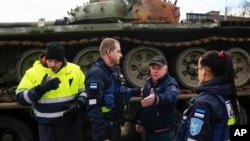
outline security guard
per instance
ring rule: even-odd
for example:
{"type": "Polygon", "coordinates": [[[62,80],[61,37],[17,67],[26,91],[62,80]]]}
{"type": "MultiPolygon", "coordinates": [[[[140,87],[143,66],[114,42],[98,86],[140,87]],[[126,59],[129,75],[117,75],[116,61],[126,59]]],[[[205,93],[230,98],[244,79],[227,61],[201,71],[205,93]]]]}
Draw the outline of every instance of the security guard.
{"type": "Polygon", "coordinates": [[[211,50],[207,52],[201,56],[199,60],[197,69],[199,81],[199,86],[196,88],[198,95],[195,99],[191,104],[189,109],[186,110],[184,114],[184,118],[179,128],[177,141],[225,141],[230,140],[230,135],[229,126],[235,124],[239,116],[237,97],[234,81],[233,65],[230,56],[226,52],[222,51],[220,52],[211,50]]]}
{"type": "Polygon", "coordinates": [[[16,93],[17,101],[22,105],[28,106],[29,105],[34,105],[34,116],[38,123],[40,141],[83,141],[83,131],[81,126],[81,122],[79,118],[80,113],[84,108],[86,101],[87,96],[85,90],[84,83],[85,77],[81,70],[79,66],[73,64],[66,61],[65,56],[64,48],[58,42],[54,42],[50,44],[49,43],[46,53],[41,55],[39,60],[35,61],[35,62],[31,68],[27,70],[20,83],[17,88],[16,93]]]}
{"type": "Polygon", "coordinates": [[[123,75],[118,71],[120,60],[122,55],[119,41],[112,38],[105,38],[100,45],[100,57],[95,64],[92,65],[88,71],[86,77],[86,83],[85,83],[88,96],[89,103],[88,110],[88,115],[91,122],[92,128],[92,135],[93,141],[119,141],[121,136],[121,126],[123,123],[123,112],[126,104],[130,98],[133,94],[139,93],[140,89],[133,89],[124,87],[124,82],[123,75]]]}

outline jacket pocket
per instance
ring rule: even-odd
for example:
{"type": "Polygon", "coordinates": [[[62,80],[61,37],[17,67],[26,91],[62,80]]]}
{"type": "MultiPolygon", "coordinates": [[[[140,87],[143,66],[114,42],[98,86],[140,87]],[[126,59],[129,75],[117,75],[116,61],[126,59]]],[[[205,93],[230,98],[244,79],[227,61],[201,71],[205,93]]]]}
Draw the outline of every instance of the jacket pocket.
{"type": "Polygon", "coordinates": [[[104,96],[105,106],[106,106],[111,109],[114,107],[114,95],[112,94],[105,94],[104,96]]]}

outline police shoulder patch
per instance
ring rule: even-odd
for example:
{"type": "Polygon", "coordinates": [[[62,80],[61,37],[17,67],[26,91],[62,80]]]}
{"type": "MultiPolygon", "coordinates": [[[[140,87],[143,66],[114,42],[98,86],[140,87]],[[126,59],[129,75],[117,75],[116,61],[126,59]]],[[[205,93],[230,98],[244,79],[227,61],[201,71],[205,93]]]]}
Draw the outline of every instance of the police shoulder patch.
{"type": "Polygon", "coordinates": [[[204,121],[198,118],[191,118],[190,133],[193,137],[194,136],[200,133],[202,126],[204,122],[204,121]]]}
{"type": "Polygon", "coordinates": [[[203,109],[198,109],[200,108],[196,109],[195,110],[194,117],[196,117],[202,119],[205,117],[206,111],[203,109]]]}

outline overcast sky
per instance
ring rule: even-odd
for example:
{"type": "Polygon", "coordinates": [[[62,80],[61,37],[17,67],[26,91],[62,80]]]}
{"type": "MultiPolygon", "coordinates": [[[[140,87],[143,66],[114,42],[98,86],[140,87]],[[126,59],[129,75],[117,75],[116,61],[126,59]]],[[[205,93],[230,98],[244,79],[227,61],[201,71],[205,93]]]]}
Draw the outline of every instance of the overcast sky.
{"type": "MultiPolygon", "coordinates": [[[[81,6],[84,3],[90,1],[88,0],[1,0],[0,11],[0,22],[21,22],[38,21],[38,19],[43,18],[47,21],[49,21],[57,19],[61,19],[68,16],[67,13],[72,7],[73,9],[77,6],[81,6]]],[[[225,7],[226,5],[231,9],[239,7],[239,4],[244,0],[178,0],[177,5],[180,9],[181,13],[181,18],[179,19],[185,19],[185,16],[187,12],[198,13],[205,13],[213,10],[222,12],[220,14],[224,15],[225,11],[225,7]]],[[[169,0],[173,2],[175,1],[173,0],[169,0]]]]}

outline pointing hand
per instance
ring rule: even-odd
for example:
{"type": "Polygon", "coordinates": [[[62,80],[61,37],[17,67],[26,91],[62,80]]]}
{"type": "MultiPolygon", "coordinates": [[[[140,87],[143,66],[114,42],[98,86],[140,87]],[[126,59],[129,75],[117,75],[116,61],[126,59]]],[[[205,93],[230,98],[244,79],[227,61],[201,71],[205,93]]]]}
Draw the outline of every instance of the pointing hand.
{"type": "Polygon", "coordinates": [[[141,102],[142,106],[145,107],[152,105],[155,101],[155,97],[156,99],[155,94],[153,88],[151,88],[150,91],[150,95],[144,98],[141,102]]]}

